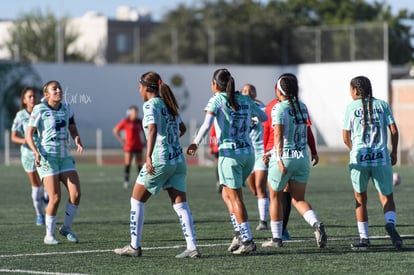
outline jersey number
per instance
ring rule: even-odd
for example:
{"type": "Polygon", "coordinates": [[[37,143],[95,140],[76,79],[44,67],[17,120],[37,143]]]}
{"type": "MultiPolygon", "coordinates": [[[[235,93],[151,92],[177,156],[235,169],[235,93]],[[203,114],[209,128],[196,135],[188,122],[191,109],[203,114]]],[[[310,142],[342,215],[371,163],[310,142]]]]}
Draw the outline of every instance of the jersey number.
{"type": "Polygon", "coordinates": [[[60,129],[65,127],[66,125],[66,121],[64,120],[58,120],[60,121],[56,121],[55,125],[55,129],[56,131],[60,131],[60,129]]]}

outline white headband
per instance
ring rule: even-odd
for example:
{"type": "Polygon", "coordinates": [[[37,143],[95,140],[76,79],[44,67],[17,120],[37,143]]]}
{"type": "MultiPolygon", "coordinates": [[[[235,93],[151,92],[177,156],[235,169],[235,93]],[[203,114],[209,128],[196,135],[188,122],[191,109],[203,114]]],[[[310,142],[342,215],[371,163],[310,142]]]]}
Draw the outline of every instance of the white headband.
{"type": "Polygon", "coordinates": [[[277,87],[280,91],[282,94],[286,96],[286,93],[283,89],[280,82],[282,78],[279,78],[277,82],[277,87]]]}

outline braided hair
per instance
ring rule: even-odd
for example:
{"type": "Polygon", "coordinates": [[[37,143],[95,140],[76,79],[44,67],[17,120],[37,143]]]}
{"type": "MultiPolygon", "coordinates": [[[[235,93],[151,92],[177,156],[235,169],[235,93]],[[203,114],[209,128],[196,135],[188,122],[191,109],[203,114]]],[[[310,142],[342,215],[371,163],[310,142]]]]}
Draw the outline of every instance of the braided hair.
{"type": "Polygon", "coordinates": [[[172,91],[168,85],[163,82],[159,74],[154,72],[147,72],[141,76],[140,81],[141,84],[147,87],[150,92],[158,92],[165,104],[167,108],[169,113],[173,116],[177,116],[179,113],[179,108],[175,97],[172,91]]]}
{"type": "Polygon", "coordinates": [[[280,77],[277,82],[277,86],[278,88],[281,92],[287,99],[289,103],[291,110],[293,113],[295,118],[295,122],[298,124],[306,124],[307,120],[303,113],[299,103],[298,92],[299,91],[298,84],[296,76],[289,74],[290,75],[285,74],[280,77]],[[295,108],[295,104],[296,106],[298,108],[295,108]],[[298,113],[299,110],[299,115],[298,113]]]}
{"type": "Polygon", "coordinates": [[[351,87],[356,89],[358,97],[359,96],[361,96],[363,108],[363,124],[364,128],[367,123],[372,124],[373,124],[373,120],[372,113],[373,115],[372,98],[372,88],[370,80],[366,77],[364,76],[360,76],[353,78],[350,83],[351,87]]]}
{"type": "Polygon", "coordinates": [[[238,106],[236,98],[234,79],[228,70],[224,68],[225,69],[219,69],[214,72],[213,77],[213,81],[219,86],[220,90],[225,91],[226,91],[228,101],[229,101],[231,106],[234,111],[237,111],[238,106]]]}

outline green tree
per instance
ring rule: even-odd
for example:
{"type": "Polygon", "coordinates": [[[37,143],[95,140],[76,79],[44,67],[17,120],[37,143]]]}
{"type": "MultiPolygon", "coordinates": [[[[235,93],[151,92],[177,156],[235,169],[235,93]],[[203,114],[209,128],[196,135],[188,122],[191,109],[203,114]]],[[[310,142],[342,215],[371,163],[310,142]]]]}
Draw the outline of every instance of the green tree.
{"type": "MultiPolygon", "coordinates": [[[[236,64],[287,64],[305,62],[304,56],[313,54],[316,47],[314,35],[298,31],[302,27],[320,27],[354,25],[365,23],[376,23],[379,27],[385,21],[389,27],[389,59],[392,64],[404,64],[414,61],[412,42],[413,36],[410,25],[405,21],[414,19],[413,13],[403,10],[394,16],[389,5],[384,2],[369,3],[362,0],[270,0],[265,5],[258,1],[250,0],[203,0],[189,6],[182,4],[168,13],[153,36],[142,45],[142,61],[149,63],[206,63],[212,60],[216,63],[236,64]]],[[[356,30],[356,59],[369,59],[373,52],[382,59],[382,27],[375,29],[356,30]]],[[[349,30],[324,37],[327,46],[321,49],[329,58],[325,61],[349,60],[349,30]]]]}
{"type": "Polygon", "coordinates": [[[10,29],[11,40],[6,42],[2,45],[9,50],[14,60],[18,60],[22,62],[37,62],[41,61],[46,62],[53,62],[57,60],[57,36],[58,26],[61,26],[61,32],[63,35],[63,42],[64,61],[85,61],[85,59],[81,53],[77,52],[68,52],[68,47],[77,39],[78,35],[75,31],[67,31],[67,18],[63,18],[60,22],[51,11],[47,11],[44,15],[39,9],[28,13],[23,14],[16,20],[14,25],[10,29]]]}
{"type": "MultiPolygon", "coordinates": [[[[287,1],[271,0],[269,5],[282,5],[284,10],[290,15],[291,22],[296,26],[298,24],[308,26],[327,26],[348,25],[364,23],[388,23],[388,28],[389,50],[388,48],[389,61],[393,64],[401,64],[412,63],[414,60],[414,49],[412,43],[414,36],[412,32],[412,26],[407,22],[414,20],[414,12],[410,12],[406,9],[398,11],[397,15],[392,15],[391,8],[385,1],[375,1],[373,4],[363,0],[291,0],[287,1]]],[[[357,54],[361,59],[369,53],[372,55],[372,51],[378,51],[382,44],[381,30],[367,28],[360,33],[356,40],[357,54]]],[[[339,52],[346,41],[346,35],[339,34],[332,38],[331,44],[339,52]]]]}

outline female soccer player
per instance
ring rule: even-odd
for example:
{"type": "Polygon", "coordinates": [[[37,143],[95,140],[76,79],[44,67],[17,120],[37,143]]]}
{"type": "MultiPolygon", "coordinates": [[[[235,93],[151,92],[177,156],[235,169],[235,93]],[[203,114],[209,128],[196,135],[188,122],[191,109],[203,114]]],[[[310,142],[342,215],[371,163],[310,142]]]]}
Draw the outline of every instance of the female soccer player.
{"type": "MultiPolygon", "coordinates": [[[[32,201],[37,215],[36,222],[37,225],[44,225],[44,189],[38,173],[37,174],[35,163],[35,156],[26,143],[25,137],[25,133],[28,126],[30,115],[36,103],[36,96],[34,88],[24,88],[21,95],[21,106],[20,110],[16,115],[13,122],[11,132],[11,141],[20,145],[21,161],[23,168],[27,174],[32,187],[32,201]]],[[[37,134],[33,139],[37,140],[37,134]]]]}
{"type": "Polygon", "coordinates": [[[124,154],[124,182],[123,187],[128,189],[129,185],[130,168],[131,166],[133,157],[137,166],[137,171],[139,172],[141,168],[142,164],[142,155],[143,143],[141,139],[141,132],[143,131],[142,124],[142,120],[138,118],[138,106],[130,106],[127,112],[128,116],[120,121],[114,128],[113,132],[115,136],[123,146],[124,154]],[[124,132],[124,138],[120,135],[123,130],[124,132]]]}
{"type": "MultiPolygon", "coordinates": [[[[269,208],[269,201],[267,187],[267,167],[263,161],[264,150],[263,133],[263,124],[254,117],[252,120],[250,127],[250,135],[255,154],[255,163],[252,172],[247,179],[248,185],[254,196],[256,196],[258,201],[259,223],[255,230],[265,230],[268,228],[267,224],[269,208]]],[[[244,95],[249,96],[260,109],[265,110],[265,105],[260,100],[256,99],[257,95],[256,88],[251,84],[245,84],[242,88],[241,93],[244,95]]]]}
{"type": "Polygon", "coordinates": [[[168,85],[164,84],[158,73],[148,72],[141,76],[139,83],[139,88],[141,96],[144,101],[143,108],[144,114],[143,123],[145,135],[147,140],[146,161],[140,172],[133,190],[131,200],[130,225],[131,243],[122,248],[118,248],[114,250],[117,255],[138,257],[142,256],[141,243],[142,231],[144,223],[144,205],[151,195],[156,195],[161,188],[166,189],[180,221],[181,226],[187,245],[187,249],[175,258],[196,258],[202,256],[196,246],[196,240],[193,219],[186,197],[186,178],[187,168],[179,138],[185,133],[186,129],[180,117],[175,97],[168,85]]]}
{"type": "Polygon", "coordinates": [[[271,155],[269,166],[268,177],[270,197],[270,211],[272,239],[262,244],[263,247],[282,247],[282,241],[283,216],[282,205],[282,197],[284,188],[288,185],[292,198],[292,203],[297,210],[314,230],[317,246],[321,248],[326,246],[327,240],[323,224],[319,221],[315,212],[307,201],[304,200],[307,182],[309,178],[309,159],[307,145],[307,136],[308,112],[305,105],[298,99],[298,85],[296,77],[290,77],[286,76],[278,79],[276,93],[280,102],[276,104],[272,111],[272,122],[274,129],[274,147],[271,153],[266,153],[265,158],[271,155]]]}
{"type": "Polygon", "coordinates": [[[46,209],[46,235],[43,243],[53,245],[60,243],[55,237],[55,231],[57,218],[56,216],[61,196],[61,191],[60,180],[69,192],[69,199],[66,205],[66,208],[63,226],[59,228],[59,233],[67,238],[70,242],[79,242],[78,238],[72,231],[72,223],[77,213],[80,200],[80,184],[79,177],[77,173],[74,160],[70,153],[69,133],[73,139],[79,153],[83,152],[83,148],[74,119],[74,114],[71,108],[68,104],[62,102],[63,95],[60,83],[56,81],[48,81],[43,88],[44,102],[36,105],[32,111],[25,137],[28,145],[35,155],[35,164],[48,194],[49,198],[49,203],[46,209]],[[33,136],[36,131],[39,133],[39,142],[35,142],[33,136]]]}
{"type": "Polygon", "coordinates": [[[210,99],[205,109],[206,113],[205,120],[192,144],[187,148],[187,154],[194,155],[200,143],[209,130],[214,120],[218,140],[219,150],[219,173],[220,183],[223,184],[222,197],[229,211],[235,232],[239,232],[240,236],[235,236],[232,243],[228,249],[235,254],[246,254],[256,250],[256,245],[253,241],[247,212],[242,195],[242,187],[245,181],[252,170],[254,165],[254,151],[249,134],[249,128],[251,123],[252,117],[257,117],[259,121],[267,120],[267,116],[248,96],[244,96],[235,91],[235,87],[234,80],[230,73],[227,69],[220,69],[215,71],[212,81],[212,90],[214,94],[210,99]]]}
{"type": "Polygon", "coordinates": [[[351,96],[354,101],[347,106],[343,129],[343,141],[350,150],[350,176],[353,187],[356,204],[356,213],[357,225],[360,238],[350,245],[354,250],[367,249],[369,245],[367,201],[367,187],[369,179],[372,179],[375,187],[378,191],[379,198],[383,209],[386,223],[385,228],[388,233],[395,248],[401,249],[403,244],[402,240],[396,229],[396,210],[393,198],[393,177],[392,166],[397,163],[398,131],[394,118],[387,103],[373,97],[371,83],[367,77],[359,76],[352,79],[350,83],[350,92],[351,96]],[[391,135],[391,155],[387,149],[388,141],[387,128],[389,128],[391,135]]]}
{"type": "MultiPolygon", "coordinates": [[[[271,114],[273,107],[280,101],[277,97],[266,105],[265,111],[269,118],[267,121],[263,122],[264,131],[263,137],[265,149],[266,153],[272,151],[274,144],[274,130],[272,124],[271,114]]],[[[291,196],[288,185],[284,191],[282,196],[283,216],[283,229],[282,240],[291,240],[287,227],[289,219],[291,210],[291,196]]],[[[317,152],[315,139],[311,127],[311,121],[308,117],[308,126],[307,131],[308,145],[310,149],[311,153],[311,158],[313,166],[317,165],[319,161],[319,157],[317,152]]],[[[289,73],[284,73],[277,79],[284,77],[292,77],[297,80],[296,75],[289,73]]],[[[277,82],[275,88],[275,92],[277,92],[277,82]]]]}

